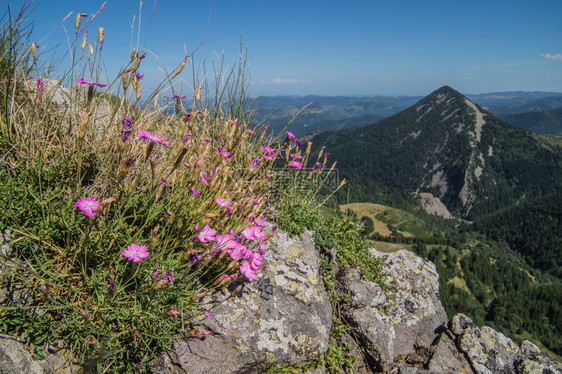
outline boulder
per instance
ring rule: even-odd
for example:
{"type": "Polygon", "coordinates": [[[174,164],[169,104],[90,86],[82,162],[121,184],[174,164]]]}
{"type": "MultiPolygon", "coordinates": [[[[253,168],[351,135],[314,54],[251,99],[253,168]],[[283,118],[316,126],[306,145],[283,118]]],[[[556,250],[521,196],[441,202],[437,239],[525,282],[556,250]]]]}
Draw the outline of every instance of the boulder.
{"type": "Polygon", "coordinates": [[[454,342],[447,333],[442,333],[442,334],[436,346],[432,357],[429,362],[428,368],[431,372],[446,373],[471,373],[472,371],[468,362],[464,356],[463,353],[458,351],[454,342]]]}
{"type": "Polygon", "coordinates": [[[10,336],[2,336],[0,339],[0,373],[5,374],[19,374],[23,373],[30,374],[49,374],[53,373],[68,374],[77,374],[82,372],[82,369],[72,363],[72,354],[66,349],[60,349],[56,346],[50,345],[45,346],[43,350],[45,357],[41,360],[36,360],[28,347],[22,341],[10,336]]]}
{"type": "Polygon", "coordinates": [[[320,277],[320,258],[310,232],[306,232],[299,237],[292,238],[278,229],[271,238],[264,258],[265,270],[258,274],[258,280],[244,283],[244,288],[236,297],[228,298],[229,292],[213,294],[213,301],[225,301],[212,309],[213,314],[202,322],[213,334],[200,339],[178,340],[174,348],[179,366],[189,373],[231,373],[235,372],[258,373],[272,363],[278,364],[304,362],[321,355],[327,350],[332,316],[331,304],[320,277]]]}
{"type": "Polygon", "coordinates": [[[457,314],[451,322],[451,331],[456,337],[456,345],[467,358],[475,372],[481,374],[501,374],[506,373],[529,374],[537,374],[542,373],[547,374],[562,373],[562,364],[558,363],[551,359],[536,346],[529,341],[525,341],[519,346],[504,335],[489,327],[477,327],[470,318],[462,314],[457,314]]]}
{"type": "Polygon", "coordinates": [[[447,316],[440,302],[438,276],[435,266],[431,262],[405,250],[387,254],[372,250],[372,254],[383,261],[383,271],[389,276],[386,282],[393,297],[387,301],[385,293],[379,285],[363,280],[357,270],[348,273],[342,277],[343,292],[349,294],[349,300],[346,317],[363,344],[368,357],[376,370],[390,371],[398,366],[424,366],[431,355],[432,344],[447,321],[447,316]]]}

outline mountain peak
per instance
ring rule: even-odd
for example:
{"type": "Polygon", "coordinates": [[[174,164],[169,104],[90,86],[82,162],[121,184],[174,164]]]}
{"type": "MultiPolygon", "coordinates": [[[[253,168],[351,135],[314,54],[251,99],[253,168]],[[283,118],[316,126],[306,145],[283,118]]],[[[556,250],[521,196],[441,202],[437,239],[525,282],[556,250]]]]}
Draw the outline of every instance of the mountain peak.
{"type": "Polygon", "coordinates": [[[337,159],[340,170],[360,179],[419,196],[429,196],[440,201],[452,215],[470,219],[493,212],[503,206],[550,193],[560,186],[562,175],[562,160],[560,154],[545,148],[528,132],[498,119],[485,111],[457,91],[448,86],[443,86],[403,111],[369,126],[332,133],[318,134],[312,141],[326,146],[337,159]],[[540,180],[547,188],[539,191],[526,181],[540,180]],[[548,165],[554,164],[552,176],[534,164],[548,165]]]}

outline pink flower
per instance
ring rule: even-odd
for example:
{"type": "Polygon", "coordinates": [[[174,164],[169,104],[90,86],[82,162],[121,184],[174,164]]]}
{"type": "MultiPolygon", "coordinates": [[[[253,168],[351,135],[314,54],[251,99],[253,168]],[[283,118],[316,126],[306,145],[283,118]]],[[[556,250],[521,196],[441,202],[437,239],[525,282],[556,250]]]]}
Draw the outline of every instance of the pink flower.
{"type": "Polygon", "coordinates": [[[87,84],[96,86],[101,87],[105,87],[108,85],[106,84],[102,84],[97,82],[89,81],[86,80],[82,78],[76,80],[76,83],[83,84],[87,84]]]}
{"type": "Polygon", "coordinates": [[[221,207],[228,208],[232,206],[232,202],[225,198],[216,198],[215,200],[216,204],[220,206],[221,207]]]}
{"type": "Polygon", "coordinates": [[[255,217],[253,219],[252,217],[252,222],[257,226],[261,228],[264,228],[265,226],[266,217],[260,217],[262,218],[258,221],[255,217]]]}
{"type": "Polygon", "coordinates": [[[37,87],[38,89],[42,89],[43,88],[43,84],[44,84],[42,79],[40,77],[37,81],[37,87]]]}
{"type": "Polygon", "coordinates": [[[274,153],[275,151],[274,149],[268,146],[263,146],[261,147],[264,152],[270,153],[274,153]]]}
{"type": "Polygon", "coordinates": [[[251,167],[252,169],[256,168],[259,164],[261,162],[260,160],[253,157],[252,156],[251,167]]]}
{"type": "Polygon", "coordinates": [[[150,140],[156,142],[165,146],[169,145],[163,142],[170,140],[168,138],[164,138],[156,134],[152,134],[148,132],[145,130],[139,130],[141,131],[137,131],[137,133],[141,138],[150,140]]]}
{"type": "Polygon", "coordinates": [[[213,314],[212,310],[206,310],[208,311],[204,312],[204,315],[207,317],[209,317],[213,315],[213,314]]]}
{"type": "Polygon", "coordinates": [[[272,155],[263,155],[263,159],[264,158],[269,161],[273,161],[274,160],[274,156],[272,155]]]}
{"type": "Polygon", "coordinates": [[[149,256],[149,253],[146,246],[140,245],[133,243],[121,252],[122,255],[128,259],[136,263],[149,256]]]}
{"type": "Polygon", "coordinates": [[[208,183],[211,178],[206,176],[205,175],[203,172],[199,172],[199,175],[202,182],[207,186],[208,186],[208,183]]]}
{"type": "Polygon", "coordinates": [[[297,145],[297,147],[300,147],[302,143],[301,142],[294,134],[290,132],[286,132],[286,134],[290,139],[295,141],[297,145]]]}
{"type": "Polygon", "coordinates": [[[193,195],[194,197],[199,195],[200,193],[200,191],[194,188],[191,188],[192,197],[193,195]]]}
{"type": "Polygon", "coordinates": [[[244,274],[248,279],[255,280],[256,278],[256,273],[263,264],[263,261],[260,253],[253,252],[249,251],[250,252],[246,254],[247,260],[243,261],[240,267],[240,273],[244,274]]]}
{"type": "Polygon", "coordinates": [[[254,280],[256,279],[256,275],[255,271],[252,271],[250,267],[250,263],[247,261],[243,261],[241,265],[240,266],[240,273],[241,273],[249,279],[254,280]]]}
{"type": "Polygon", "coordinates": [[[250,129],[247,129],[247,132],[251,134],[256,134],[256,132],[250,129]]]}
{"type": "Polygon", "coordinates": [[[187,97],[184,95],[174,95],[173,98],[176,99],[183,99],[187,97]]]}
{"type": "Polygon", "coordinates": [[[301,162],[295,161],[289,161],[288,164],[290,167],[299,168],[297,169],[302,169],[303,166],[301,162]]]}
{"type": "Polygon", "coordinates": [[[225,235],[216,235],[215,239],[217,243],[213,245],[211,249],[213,250],[218,249],[224,250],[228,248],[234,248],[232,235],[228,234],[223,234],[225,235]]]}
{"type": "Polygon", "coordinates": [[[249,240],[254,241],[258,239],[263,240],[267,239],[267,235],[262,232],[261,233],[261,228],[259,226],[255,226],[249,225],[243,230],[241,234],[245,239],[249,240]]]}
{"type": "Polygon", "coordinates": [[[197,237],[202,243],[205,243],[209,241],[215,240],[216,230],[212,229],[209,225],[206,225],[201,231],[197,237]]]}
{"type": "MultiPolygon", "coordinates": [[[[76,207],[80,209],[87,217],[93,217],[100,203],[100,202],[96,201],[95,196],[90,196],[92,197],[82,198],[84,199],[79,199],[75,202],[74,207],[76,207]]],[[[105,214],[105,208],[102,213],[105,214]]]]}

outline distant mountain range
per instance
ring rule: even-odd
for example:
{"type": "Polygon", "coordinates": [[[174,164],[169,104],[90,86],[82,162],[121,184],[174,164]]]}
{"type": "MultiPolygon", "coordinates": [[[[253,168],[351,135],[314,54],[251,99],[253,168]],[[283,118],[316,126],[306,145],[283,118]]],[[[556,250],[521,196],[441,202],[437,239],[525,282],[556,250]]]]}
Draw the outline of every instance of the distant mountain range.
{"type": "MultiPolygon", "coordinates": [[[[255,103],[260,108],[255,119],[258,122],[266,121],[272,131],[280,131],[297,115],[291,126],[291,131],[298,135],[306,134],[318,129],[327,130],[336,130],[341,128],[370,125],[381,119],[397,113],[414,104],[422,98],[421,96],[387,96],[365,97],[333,96],[264,96],[256,99],[255,103]]],[[[527,92],[515,91],[470,95],[466,95],[471,101],[478,104],[498,117],[517,125],[539,133],[552,134],[562,134],[562,118],[559,111],[549,112],[554,109],[562,108],[562,93],[548,92],[527,92]],[[544,114],[526,114],[544,112],[544,114]]]]}
{"type": "Polygon", "coordinates": [[[507,115],[502,115],[503,119],[510,123],[530,130],[537,133],[547,134],[562,135],[562,107],[561,107],[546,111],[530,112],[507,115]]]}
{"type": "MultiPolygon", "coordinates": [[[[496,234],[517,226],[512,217],[524,218],[528,228],[534,227],[533,222],[542,222],[545,205],[557,203],[562,206],[562,150],[529,131],[512,125],[496,117],[452,88],[446,86],[437,90],[410,107],[394,115],[368,126],[321,132],[311,138],[316,147],[325,146],[337,161],[340,173],[350,179],[352,201],[393,204],[400,198],[415,198],[427,211],[447,217],[456,217],[475,222],[494,222],[485,229],[496,234]],[[528,211],[514,208],[526,206],[533,208],[528,211]]],[[[543,269],[562,275],[562,208],[547,209],[553,223],[548,229],[551,235],[548,244],[519,248],[520,252],[529,257],[531,263],[542,264],[543,269]]]]}
{"type": "Polygon", "coordinates": [[[395,97],[385,96],[374,97],[318,96],[276,96],[274,97],[259,97],[255,102],[259,110],[254,121],[259,122],[265,121],[273,132],[280,131],[290,122],[295,119],[291,126],[291,131],[297,135],[305,134],[317,129],[328,130],[336,130],[342,128],[367,125],[398,112],[417,102],[422,97],[405,97],[399,96],[395,97]]]}

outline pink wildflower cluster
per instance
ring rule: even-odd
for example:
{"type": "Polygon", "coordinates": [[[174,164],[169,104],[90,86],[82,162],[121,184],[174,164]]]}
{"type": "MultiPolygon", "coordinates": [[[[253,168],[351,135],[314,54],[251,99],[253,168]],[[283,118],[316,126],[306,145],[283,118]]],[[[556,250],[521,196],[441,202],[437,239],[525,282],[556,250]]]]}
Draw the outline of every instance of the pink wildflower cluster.
{"type": "MultiPolygon", "coordinates": [[[[238,236],[233,235],[233,231],[230,227],[228,232],[224,234],[218,235],[217,232],[208,225],[199,231],[197,238],[201,243],[215,242],[211,247],[212,255],[224,251],[234,260],[241,260],[240,269],[240,273],[252,280],[256,280],[256,274],[263,264],[262,254],[265,252],[265,245],[261,242],[257,243],[258,252],[255,252],[242,242],[247,240],[251,243],[258,241],[263,241],[267,239],[267,235],[262,232],[264,225],[264,217],[260,220],[253,219],[253,224],[246,226],[238,236]]],[[[230,208],[231,202],[226,199],[215,199],[216,203],[221,206],[230,208]]]]}
{"type": "Polygon", "coordinates": [[[275,158],[275,156],[276,150],[268,146],[262,146],[261,148],[265,153],[262,157],[267,160],[269,161],[273,161],[275,158]]]}

